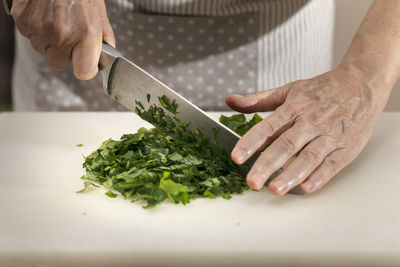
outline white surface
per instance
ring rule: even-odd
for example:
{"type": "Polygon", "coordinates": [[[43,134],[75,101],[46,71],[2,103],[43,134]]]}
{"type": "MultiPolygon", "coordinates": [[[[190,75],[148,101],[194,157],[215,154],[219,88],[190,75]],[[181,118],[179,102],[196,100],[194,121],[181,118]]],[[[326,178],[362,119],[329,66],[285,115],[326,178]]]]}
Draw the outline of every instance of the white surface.
{"type": "Polygon", "coordinates": [[[282,264],[307,264],[328,265],[348,264],[369,265],[400,264],[400,177],[398,168],[400,160],[400,113],[387,113],[382,115],[374,137],[356,161],[348,167],[320,192],[309,196],[289,195],[277,198],[265,190],[261,192],[248,191],[242,195],[236,195],[229,201],[222,199],[198,199],[187,205],[164,204],[152,210],[144,210],[141,206],[121,199],[110,199],[100,191],[81,194],[74,193],[82,187],[81,174],[82,154],[86,155],[98,147],[108,137],[119,138],[122,134],[135,132],[138,128],[145,125],[136,115],[129,113],[16,113],[0,114],[0,266],[16,265],[53,265],[57,263],[70,266],[97,264],[106,266],[155,264],[166,265],[231,265],[282,264]],[[81,142],[84,147],[77,147],[81,142]]]}

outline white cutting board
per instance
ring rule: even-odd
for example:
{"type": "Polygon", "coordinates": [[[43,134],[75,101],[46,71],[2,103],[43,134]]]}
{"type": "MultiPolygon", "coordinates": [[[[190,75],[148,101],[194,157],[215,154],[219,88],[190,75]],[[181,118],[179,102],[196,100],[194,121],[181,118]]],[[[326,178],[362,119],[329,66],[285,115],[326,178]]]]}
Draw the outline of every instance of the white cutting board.
{"type": "Polygon", "coordinates": [[[313,264],[322,265],[357,264],[361,266],[369,265],[400,264],[400,113],[386,113],[382,115],[375,134],[368,145],[356,161],[348,167],[321,191],[309,196],[288,195],[283,197],[277,197],[264,190],[260,192],[249,191],[228,201],[224,199],[198,199],[185,206],[166,203],[152,210],[144,210],[138,203],[131,203],[120,198],[110,199],[100,191],[81,194],[74,193],[82,187],[81,182],[83,155],[87,155],[108,138],[119,138],[122,134],[135,132],[139,127],[150,126],[131,113],[2,113],[0,120],[0,266],[52,266],[56,264],[69,266],[168,265],[178,266],[201,265],[301,265],[313,264]],[[77,147],[81,142],[84,147],[77,147]]]}

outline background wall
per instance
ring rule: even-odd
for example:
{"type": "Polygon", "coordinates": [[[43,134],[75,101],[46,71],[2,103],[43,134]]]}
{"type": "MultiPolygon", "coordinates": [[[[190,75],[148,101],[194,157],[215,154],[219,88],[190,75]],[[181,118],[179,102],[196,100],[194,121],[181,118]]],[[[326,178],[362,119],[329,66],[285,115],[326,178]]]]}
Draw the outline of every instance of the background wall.
{"type": "MultiPolygon", "coordinates": [[[[345,52],[351,41],[353,36],[372,2],[372,0],[336,0],[336,20],[335,25],[334,48],[334,66],[338,65],[345,52]]],[[[400,111],[400,82],[397,82],[396,86],[393,90],[390,98],[386,108],[387,111],[400,111]]]]}

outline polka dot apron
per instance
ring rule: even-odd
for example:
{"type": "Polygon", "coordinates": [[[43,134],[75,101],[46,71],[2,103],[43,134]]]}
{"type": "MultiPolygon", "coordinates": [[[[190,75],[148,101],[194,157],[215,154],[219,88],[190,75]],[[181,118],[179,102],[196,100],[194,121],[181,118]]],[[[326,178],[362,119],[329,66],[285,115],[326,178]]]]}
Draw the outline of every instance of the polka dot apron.
{"type": "MultiPolygon", "coordinates": [[[[228,110],[224,100],[226,95],[231,93],[246,94],[263,89],[262,77],[264,72],[260,68],[260,57],[265,54],[260,47],[260,38],[268,33],[268,28],[263,27],[262,18],[257,11],[217,15],[190,15],[157,13],[142,9],[141,5],[133,6],[131,1],[107,1],[108,14],[117,39],[117,47],[123,55],[143,68],[200,107],[206,110],[228,110]]],[[[57,72],[46,66],[46,58],[33,52],[28,41],[18,35],[18,55],[14,77],[15,85],[14,93],[16,110],[90,111],[126,110],[123,106],[104,94],[100,75],[90,81],[75,80],[71,66],[67,71],[57,72]],[[26,87],[30,87],[31,92],[27,92],[26,87]]]]}

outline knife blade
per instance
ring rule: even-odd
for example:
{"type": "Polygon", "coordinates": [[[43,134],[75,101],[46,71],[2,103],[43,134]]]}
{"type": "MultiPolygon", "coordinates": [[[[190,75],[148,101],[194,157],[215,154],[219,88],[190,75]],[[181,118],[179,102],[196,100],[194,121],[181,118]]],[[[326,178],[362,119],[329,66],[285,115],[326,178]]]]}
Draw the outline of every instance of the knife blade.
{"type": "Polygon", "coordinates": [[[136,105],[136,101],[140,102],[146,111],[152,105],[161,106],[157,97],[165,97],[171,101],[175,100],[177,105],[177,114],[165,111],[167,115],[177,117],[183,123],[189,123],[188,129],[192,131],[199,130],[212,141],[215,137],[213,128],[218,128],[217,140],[217,144],[229,153],[234,147],[240,136],[224,125],[213,119],[206,113],[198,107],[157,79],[137,65],[121,55],[118,51],[107,44],[103,44],[103,49],[100,61],[100,69],[103,79],[103,86],[106,94],[113,98],[130,110],[135,111],[136,105]],[[147,95],[151,96],[148,102],[147,95]]]}

